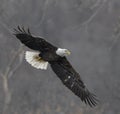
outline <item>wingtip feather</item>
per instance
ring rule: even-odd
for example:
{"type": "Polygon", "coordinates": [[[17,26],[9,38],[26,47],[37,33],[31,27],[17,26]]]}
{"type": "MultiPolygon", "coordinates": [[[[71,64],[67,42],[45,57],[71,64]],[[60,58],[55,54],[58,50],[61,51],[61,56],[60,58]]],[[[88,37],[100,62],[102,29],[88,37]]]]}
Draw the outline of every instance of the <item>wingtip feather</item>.
{"type": "Polygon", "coordinates": [[[23,25],[21,28],[19,25],[15,28],[13,28],[13,30],[14,34],[13,32],[14,35],[21,34],[26,34],[31,35],[31,33],[29,27],[26,31],[23,25]]]}

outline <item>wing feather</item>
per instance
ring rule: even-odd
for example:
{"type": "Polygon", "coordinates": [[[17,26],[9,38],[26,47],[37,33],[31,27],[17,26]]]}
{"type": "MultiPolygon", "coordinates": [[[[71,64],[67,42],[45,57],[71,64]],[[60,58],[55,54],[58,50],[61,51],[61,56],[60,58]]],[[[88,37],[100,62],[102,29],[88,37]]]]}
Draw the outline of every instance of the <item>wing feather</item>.
{"type": "Polygon", "coordinates": [[[81,100],[87,104],[92,107],[96,105],[97,105],[98,101],[95,95],[89,92],[85,85],[84,84],[80,76],[72,67],[65,57],[63,59],[62,57],[59,61],[53,62],[50,63],[53,70],[56,74],[61,80],[66,87],[70,89],[73,93],[79,97],[80,97],[81,100]]]}
{"type": "Polygon", "coordinates": [[[34,50],[37,50],[42,52],[52,50],[56,50],[56,47],[51,44],[44,39],[39,37],[36,37],[32,36],[30,30],[29,31],[29,27],[26,31],[24,27],[22,27],[18,26],[17,29],[14,29],[14,35],[24,44],[28,47],[34,50]]]}

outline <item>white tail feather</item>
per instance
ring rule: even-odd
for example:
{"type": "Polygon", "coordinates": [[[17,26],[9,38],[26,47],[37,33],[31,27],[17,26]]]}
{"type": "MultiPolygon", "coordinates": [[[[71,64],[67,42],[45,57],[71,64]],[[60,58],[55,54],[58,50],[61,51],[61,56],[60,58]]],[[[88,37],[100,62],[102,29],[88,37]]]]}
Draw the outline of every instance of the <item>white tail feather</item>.
{"type": "Polygon", "coordinates": [[[38,69],[42,69],[46,70],[48,66],[48,62],[43,60],[39,55],[41,53],[37,52],[34,52],[26,51],[25,56],[26,61],[34,67],[38,69]]]}

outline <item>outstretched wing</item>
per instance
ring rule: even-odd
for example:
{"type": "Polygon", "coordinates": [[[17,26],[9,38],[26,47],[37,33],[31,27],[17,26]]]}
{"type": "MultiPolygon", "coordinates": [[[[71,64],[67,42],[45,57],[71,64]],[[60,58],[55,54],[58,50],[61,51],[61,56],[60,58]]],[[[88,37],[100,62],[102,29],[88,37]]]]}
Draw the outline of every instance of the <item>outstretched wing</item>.
{"type": "Polygon", "coordinates": [[[65,86],[69,88],[74,94],[81,98],[82,101],[91,106],[91,107],[96,105],[98,101],[96,98],[96,96],[88,91],[88,90],[85,86],[83,82],[80,77],[80,76],[72,67],[65,57],[63,58],[62,58],[55,62],[54,60],[54,62],[50,62],[51,66],[53,70],[56,74],[61,80],[65,86]]]}
{"type": "Polygon", "coordinates": [[[17,29],[14,29],[15,33],[14,34],[20,41],[28,47],[34,50],[37,50],[42,52],[51,50],[55,50],[56,48],[56,47],[46,41],[42,38],[38,37],[33,37],[31,34],[29,28],[26,32],[24,28],[25,27],[21,27],[21,29],[18,25],[17,29]]]}

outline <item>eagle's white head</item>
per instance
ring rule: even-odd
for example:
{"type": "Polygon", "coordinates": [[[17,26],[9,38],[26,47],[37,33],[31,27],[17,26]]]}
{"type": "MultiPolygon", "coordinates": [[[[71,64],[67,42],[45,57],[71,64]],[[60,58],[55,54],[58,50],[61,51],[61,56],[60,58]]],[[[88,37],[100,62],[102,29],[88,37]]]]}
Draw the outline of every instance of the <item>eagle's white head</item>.
{"type": "Polygon", "coordinates": [[[62,57],[67,56],[71,54],[71,52],[67,49],[58,48],[56,52],[56,54],[62,57]]]}

